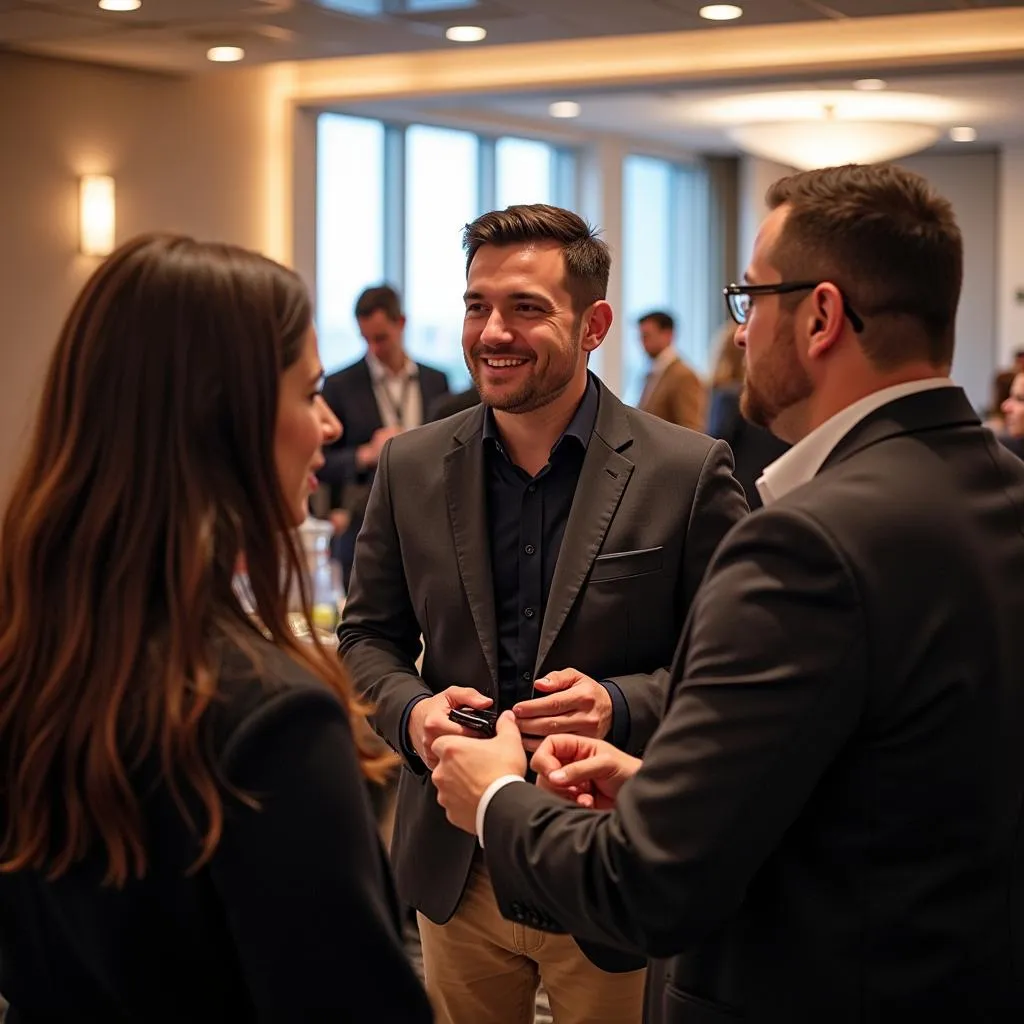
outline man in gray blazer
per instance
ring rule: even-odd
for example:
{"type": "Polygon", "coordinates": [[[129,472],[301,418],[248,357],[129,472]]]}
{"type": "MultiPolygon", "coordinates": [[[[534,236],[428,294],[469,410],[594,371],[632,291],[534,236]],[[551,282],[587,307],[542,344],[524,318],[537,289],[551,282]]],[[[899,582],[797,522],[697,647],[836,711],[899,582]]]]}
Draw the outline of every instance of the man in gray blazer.
{"type": "Polygon", "coordinates": [[[715,547],[747,509],[725,444],[624,407],[587,369],[587,358],[607,334],[613,311],[605,299],[610,260],[607,248],[575,214],[545,205],[485,214],[465,230],[468,271],[463,349],[483,404],[389,441],[382,454],[357,549],[355,569],[339,637],[343,656],[358,689],[373,702],[375,728],[403,758],[392,854],[400,895],[419,911],[426,980],[441,1024],[515,1024],[531,1022],[538,976],[545,982],[557,1024],[629,1024],[641,1019],[644,959],[590,947],[586,958],[572,940],[504,922],[498,911],[477,842],[446,822],[430,781],[431,745],[441,735],[479,736],[448,719],[459,706],[515,710],[519,749],[534,749],[545,735],[569,731],[606,739],[635,755],[642,751],[664,708],[669,666],[683,620],[715,547]]]}
{"type": "Polygon", "coordinates": [[[964,393],[948,379],[962,269],[962,241],[950,207],[919,177],[897,168],[849,166],[795,175],[775,183],[745,282],[725,290],[748,358],[743,411],[796,445],[758,481],[766,506],[735,527],[718,551],[694,604],[673,670],[670,707],[641,760],[592,738],[549,737],[533,763],[552,793],[511,781],[499,789],[490,783],[526,767],[511,721],[501,720],[497,739],[474,745],[449,737],[436,741],[434,780],[452,821],[481,836],[500,908],[510,918],[642,950],[661,959],[650,972],[649,1019],[657,1024],[748,1020],[782,1024],[911,1021],[1004,1022],[1024,1020],[1024,678],[1024,467],[981,426],[964,393]]]}

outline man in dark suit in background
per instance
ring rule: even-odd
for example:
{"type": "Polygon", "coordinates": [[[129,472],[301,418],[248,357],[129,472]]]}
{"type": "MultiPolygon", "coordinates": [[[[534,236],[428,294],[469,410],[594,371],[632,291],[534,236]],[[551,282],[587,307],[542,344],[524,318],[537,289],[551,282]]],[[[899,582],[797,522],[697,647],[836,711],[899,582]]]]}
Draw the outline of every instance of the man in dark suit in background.
{"type": "Polygon", "coordinates": [[[474,735],[448,719],[455,707],[516,709],[520,752],[550,733],[572,731],[603,738],[634,754],[641,752],[664,708],[668,667],[690,600],[720,539],[747,510],[726,445],[625,407],[587,371],[587,358],[608,332],[613,312],[605,299],[610,262],[607,248],[575,213],[546,206],[527,206],[486,214],[465,229],[468,274],[463,348],[483,404],[389,441],[384,447],[358,546],[355,570],[339,635],[343,657],[358,689],[372,701],[375,728],[404,759],[391,853],[401,897],[419,911],[426,981],[440,1024],[532,1024],[538,976],[545,982],[557,1024],[640,1024],[644,959],[591,948],[596,967],[571,939],[509,924],[501,919],[476,840],[448,824],[430,782],[431,744],[440,734],[474,735]],[[422,672],[415,668],[423,637],[422,672]]]}
{"type": "Polygon", "coordinates": [[[339,440],[324,450],[326,461],[318,477],[330,487],[330,509],[336,532],[331,555],[341,563],[346,586],[350,577],[355,539],[359,529],[381,449],[388,438],[426,422],[427,412],[440,397],[448,393],[448,382],[444,373],[409,359],[404,348],[405,318],[398,293],[386,284],[363,290],[356,303],[355,316],[368,349],[365,358],[326,377],[323,389],[323,399],[342,423],[343,432],[339,440]]]}
{"type": "Polygon", "coordinates": [[[712,562],[683,636],[666,717],[640,759],[592,738],[550,737],[534,757],[534,767],[556,794],[519,782],[525,765],[512,720],[501,719],[497,739],[475,743],[444,736],[434,744],[434,782],[451,819],[482,839],[498,902],[506,916],[667,957],[650,968],[649,1015],[657,1024],[746,1020],[782,1024],[909,1021],[1006,1022],[1024,1020],[1024,844],[1021,839],[1024,780],[1024,467],[981,426],[964,393],[949,380],[963,248],[951,208],[917,176],[892,166],[852,166],[798,174],[775,183],[745,283],[726,289],[747,358],[744,413],[795,444],[757,483],[767,506],[734,527],[712,562]]]}

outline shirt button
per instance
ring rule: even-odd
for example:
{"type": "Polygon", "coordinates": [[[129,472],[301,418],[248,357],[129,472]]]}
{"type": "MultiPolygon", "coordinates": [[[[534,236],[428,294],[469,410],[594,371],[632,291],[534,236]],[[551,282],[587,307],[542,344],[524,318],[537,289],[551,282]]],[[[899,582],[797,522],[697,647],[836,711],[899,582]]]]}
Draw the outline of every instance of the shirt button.
{"type": "Polygon", "coordinates": [[[537,485],[532,483],[528,485],[527,490],[528,493],[532,494],[536,492],[537,485]]]}
{"type": "Polygon", "coordinates": [[[535,546],[531,544],[526,544],[524,548],[525,554],[530,555],[535,554],[536,550],[535,546]]]}
{"type": "Polygon", "coordinates": [[[523,612],[524,616],[529,619],[533,617],[535,613],[534,607],[526,607],[523,612]]]}
{"type": "Polygon", "coordinates": [[[522,676],[522,680],[525,682],[531,682],[531,672],[527,670],[528,671],[523,671],[522,676]]]}

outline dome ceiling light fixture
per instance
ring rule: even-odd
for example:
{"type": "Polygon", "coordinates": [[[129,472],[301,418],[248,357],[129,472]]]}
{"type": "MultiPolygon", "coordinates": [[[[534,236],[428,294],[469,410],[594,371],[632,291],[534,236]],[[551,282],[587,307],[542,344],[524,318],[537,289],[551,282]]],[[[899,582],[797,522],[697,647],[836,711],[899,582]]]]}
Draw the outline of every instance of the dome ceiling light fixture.
{"type": "Polygon", "coordinates": [[[871,121],[836,118],[834,107],[825,105],[821,120],[777,122],[770,121],[734,126],[727,129],[728,136],[748,153],[803,170],[854,163],[866,164],[888,161],[920,151],[935,143],[943,132],[939,126],[898,121],[871,121]]]}

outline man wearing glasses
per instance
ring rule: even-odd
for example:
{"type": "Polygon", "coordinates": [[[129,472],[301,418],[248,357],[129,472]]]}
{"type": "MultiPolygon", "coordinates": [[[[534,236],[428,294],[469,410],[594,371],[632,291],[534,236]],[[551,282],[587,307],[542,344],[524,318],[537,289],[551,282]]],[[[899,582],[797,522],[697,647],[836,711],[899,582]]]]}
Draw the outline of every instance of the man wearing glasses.
{"type": "Polygon", "coordinates": [[[1024,816],[1024,684],[1024,464],[1000,447],[950,378],[963,244],[951,208],[918,176],[891,166],[848,166],[798,174],[775,183],[745,282],[725,289],[747,360],[745,415],[795,444],[758,482],[767,507],[738,524],[724,540],[694,601],[672,672],[668,711],[640,760],[590,738],[550,736],[532,757],[542,788],[517,784],[526,766],[515,725],[503,717],[494,740],[438,739],[434,780],[450,820],[479,835],[502,913],[658,957],[648,974],[651,1024],[748,1020],[784,1024],[941,1020],[1003,1022],[1024,1020],[1024,816]]]}

